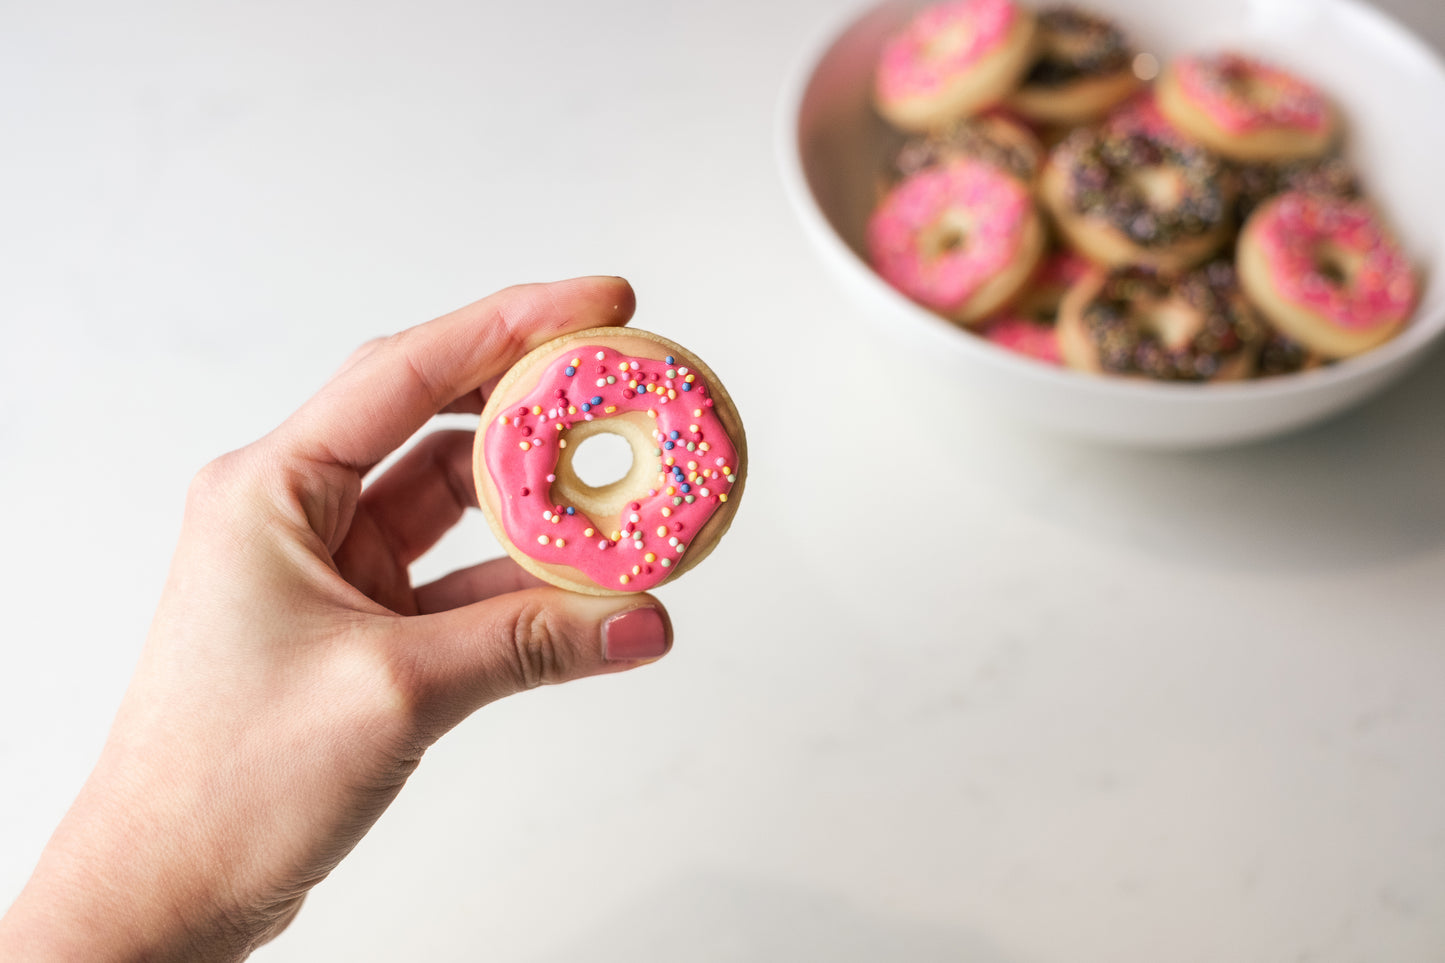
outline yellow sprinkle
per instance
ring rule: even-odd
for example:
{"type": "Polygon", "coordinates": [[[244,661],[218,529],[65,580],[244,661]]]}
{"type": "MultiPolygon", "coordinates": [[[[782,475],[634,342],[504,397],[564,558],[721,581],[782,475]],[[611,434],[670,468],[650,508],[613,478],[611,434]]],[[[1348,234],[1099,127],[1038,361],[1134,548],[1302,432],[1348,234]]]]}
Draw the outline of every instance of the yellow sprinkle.
{"type": "Polygon", "coordinates": [[[666,526],[659,526],[656,530],[656,534],[660,537],[665,537],[668,530],[666,526]]]}
{"type": "Polygon", "coordinates": [[[710,450],[710,445],[706,442],[701,442],[698,446],[698,450],[704,452],[710,450]]]}
{"type": "Polygon", "coordinates": [[[604,408],[604,413],[613,413],[617,411],[617,406],[608,406],[604,408]]]}
{"type": "Polygon", "coordinates": [[[565,438],[559,440],[558,444],[560,448],[564,448],[567,446],[567,442],[565,438]]]}
{"type": "Polygon", "coordinates": [[[727,493],[719,493],[718,498],[720,502],[726,502],[728,498],[727,493]]]}
{"type": "Polygon", "coordinates": [[[693,414],[694,417],[702,417],[702,409],[694,409],[693,414]]]}
{"type": "Polygon", "coordinates": [[[669,517],[672,513],[670,508],[666,507],[661,508],[661,513],[663,517],[669,517]]]}
{"type": "Polygon", "coordinates": [[[580,365],[580,358],[574,357],[570,363],[574,367],[580,365]]]}
{"type": "Polygon", "coordinates": [[[698,463],[695,461],[690,461],[686,464],[688,469],[694,471],[698,468],[698,463]]]}
{"type": "Polygon", "coordinates": [[[723,474],[731,474],[731,469],[728,465],[724,465],[721,470],[723,474]]]}
{"type": "Polygon", "coordinates": [[[568,411],[569,414],[575,414],[577,410],[575,406],[570,406],[569,404],[568,411]]]}
{"type": "Polygon", "coordinates": [[[644,556],[645,561],[649,563],[656,561],[656,554],[649,552],[644,556]]]}
{"type": "Polygon", "coordinates": [[[632,569],[632,575],[636,575],[640,574],[640,566],[634,566],[632,569]]]}
{"type": "Polygon", "coordinates": [[[560,520],[561,515],[554,515],[551,519],[551,524],[557,524],[560,520]]]}
{"type": "Polygon", "coordinates": [[[699,430],[699,426],[696,424],[691,424],[688,429],[693,432],[697,432],[699,430]]]}
{"type": "Polygon", "coordinates": [[[530,442],[526,441],[519,442],[519,447],[524,451],[529,450],[531,446],[530,442]]]}
{"type": "Polygon", "coordinates": [[[584,536],[590,538],[595,534],[595,530],[589,527],[584,530],[584,536]]]}
{"type": "Polygon", "coordinates": [[[618,531],[613,531],[611,536],[611,540],[615,542],[619,540],[622,534],[618,531]]]}
{"type": "Polygon", "coordinates": [[[672,486],[668,486],[666,490],[665,489],[665,494],[669,496],[676,494],[676,489],[672,486]]]}
{"type": "Polygon", "coordinates": [[[667,392],[667,397],[671,400],[676,399],[677,395],[675,390],[669,389],[667,392]]]}
{"type": "Polygon", "coordinates": [[[508,419],[506,415],[501,415],[498,420],[498,424],[505,426],[508,422],[508,419]]]}
{"type": "Polygon", "coordinates": [[[653,418],[657,418],[657,412],[653,409],[648,409],[648,415],[653,418]]]}
{"type": "Polygon", "coordinates": [[[561,538],[557,538],[555,542],[556,547],[561,548],[565,546],[565,540],[561,538]]]}
{"type": "Polygon", "coordinates": [[[621,584],[626,584],[630,581],[630,577],[626,574],[619,575],[619,580],[621,584]]]}
{"type": "Polygon", "coordinates": [[[690,383],[694,382],[695,376],[694,374],[688,374],[685,379],[686,383],[690,383]]]}
{"type": "Polygon", "coordinates": [[[542,410],[541,406],[534,405],[532,409],[533,415],[537,415],[541,414],[542,410]]]}
{"type": "Polygon", "coordinates": [[[665,460],[664,464],[670,467],[675,464],[675,460],[672,456],[668,456],[665,460]]]}

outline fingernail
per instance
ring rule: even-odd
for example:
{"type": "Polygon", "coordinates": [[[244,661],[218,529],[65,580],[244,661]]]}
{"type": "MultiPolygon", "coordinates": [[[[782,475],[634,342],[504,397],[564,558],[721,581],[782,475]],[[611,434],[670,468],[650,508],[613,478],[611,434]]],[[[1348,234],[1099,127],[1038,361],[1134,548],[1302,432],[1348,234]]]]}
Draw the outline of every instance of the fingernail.
{"type": "Polygon", "coordinates": [[[628,661],[659,658],[667,652],[667,635],[665,623],[659,611],[652,607],[638,607],[612,616],[604,622],[603,633],[604,657],[609,661],[628,661]]]}

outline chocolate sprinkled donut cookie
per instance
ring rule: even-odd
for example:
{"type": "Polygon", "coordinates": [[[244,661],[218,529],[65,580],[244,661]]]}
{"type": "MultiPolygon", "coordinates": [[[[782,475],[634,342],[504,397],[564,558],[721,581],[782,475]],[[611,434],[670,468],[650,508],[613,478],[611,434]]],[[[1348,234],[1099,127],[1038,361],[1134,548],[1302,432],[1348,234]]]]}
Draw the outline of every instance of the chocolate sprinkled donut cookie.
{"type": "Polygon", "coordinates": [[[1123,31],[1110,19],[1069,6],[1041,10],[1038,15],[1039,52],[1020,86],[1005,103],[1028,120],[1046,124],[1076,124],[1096,119],[1132,94],[1140,84],[1131,67],[1134,53],[1123,31]]]}
{"type": "Polygon", "coordinates": [[[1058,332],[1064,360],[1073,368],[1115,375],[1133,375],[1168,381],[1223,381],[1250,376],[1265,329],[1241,293],[1233,266],[1226,261],[1215,261],[1178,276],[1135,267],[1095,273],[1072,288],[1061,307],[1058,332]]]}
{"type": "Polygon", "coordinates": [[[1231,192],[1221,162],[1205,149],[1140,129],[1079,128],[1053,150],[1042,178],[1041,196],[1064,237],[1094,261],[1112,266],[1138,264],[1163,270],[1181,270],[1210,256],[1227,240],[1231,224],[1231,192]]]}
{"type": "Polygon", "coordinates": [[[953,123],[926,135],[909,138],[898,151],[890,174],[894,181],[902,180],[925,168],[939,165],[963,157],[971,157],[993,164],[1027,184],[1033,182],[1042,164],[1043,148],[1035,136],[1024,125],[999,114],[987,114],[953,123]]]}

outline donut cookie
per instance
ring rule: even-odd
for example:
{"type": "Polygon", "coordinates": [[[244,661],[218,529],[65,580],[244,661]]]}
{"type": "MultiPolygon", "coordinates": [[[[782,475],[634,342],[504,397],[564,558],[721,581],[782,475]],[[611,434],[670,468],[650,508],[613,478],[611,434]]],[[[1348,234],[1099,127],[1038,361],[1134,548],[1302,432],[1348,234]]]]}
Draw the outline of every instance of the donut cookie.
{"type": "Polygon", "coordinates": [[[1047,9],[1038,13],[1038,54],[1019,88],[1005,101],[1007,106],[1029,121],[1041,124],[1074,125],[1097,120],[1139,88],[1139,81],[1132,68],[1134,54],[1122,30],[1109,19],[1068,6],[1047,9]]]}
{"type": "Polygon", "coordinates": [[[1016,294],[1038,262],[1044,249],[1045,232],[1026,185],[989,163],[965,157],[937,167],[924,168],[895,187],[870,216],[866,241],[872,265],[887,282],[909,297],[961,324],[973,323],[991,313],[1016,294]]]}
{"type": "Polygon", "coordinates": [[[1388,340],[1404,325],[1415,305],[1418,294],[1417,277],[1395,238],[1388,232],[1372,208],[1364,202],[1315,194],[1287,193],[1270,200],[1256,210],[1242,231],[1237,249],[1238,270],[1246,293],[1271,323],[1286,335],[1329,359],[1356,355],[1388,340]]]}
{"type": "Polygon", "coordinates": [[[1165,381],[1229,381],[1250,376],[1265,331],[1240,292],[1233,268],[1227,261],[1217,261],[1175,277],[1133,267],[1107,272],[1096,270],[1068,292],[1061,306],[1058,328],[1063,358],[1070,367],[1095,373],[1152,378],[1165,381]]]}
{"type": "Polygon", "coordinates": [[[1160,109],[1181,130],[1226,158],[1250,161],[1283,161],[1322,155],[1335,140],[1338,128],[1335,110],[1319,88],[1282,69],[1237,54],[1223,53],[1210,56],[1183,57],[1173,62],[1159,79],[1158,98],[1160,109]]]}
{"type": "Polygon", "coordinates": [[[1040,197],[1062,236],[1089,259],[1107,266],[1140,265],[1159,270],[1181,270],[1209,258],[1230,238],[1232,194],[1219,161],[1203,149],[1167,138],[1158,137],[1142,129],[1117,133],[1105,128],[1079,128],[1050,154],[1041,178],[1040,197]]]}
{"type": "Polygon", "coordinates": [[[1036,22],[1032,13],[1009,0],[951,0],[925,8],[883,47],[875,78],[875,103],[880,114],[894,126],[904,131],[926,131],[959,120],[1003,99],[1027,70],[1032,57],[1036,22]]]}
{"type": "Polygon", "coordinates": [[[487,400],[474,451],[474,472],[481,508],[500,543],[523,568],[554,585],[586,594],[603,595],[646,591],[681,574],[706,557],[730,525],[742,492],[748,463],[742,420],[715,374],[693,355],[665,338],[637,329],[597,328],[565,335],[535,349],[510,369],[487,400]],[[633,464],[621,479],[596,487],[579,478],[572,461],[579,444],[596,434],[617,434],[629,443],[633,464]]]}

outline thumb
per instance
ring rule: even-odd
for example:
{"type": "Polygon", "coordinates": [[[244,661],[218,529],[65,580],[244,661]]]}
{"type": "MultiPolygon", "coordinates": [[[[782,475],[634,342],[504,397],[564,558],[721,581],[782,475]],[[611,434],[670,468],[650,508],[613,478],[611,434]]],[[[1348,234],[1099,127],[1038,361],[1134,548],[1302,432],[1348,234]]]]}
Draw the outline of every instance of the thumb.
{"type": "Polygon", "coordinates": [[[656,599],[647,595],[592,597],[548,587],[511,592],[451,610],[406,619],[396,658],[401,678],[417,712],[439,736],[485,704],[526,689],[630,669],[662,657],[672,646],[672,627],[666,611],[656,599]]]}

